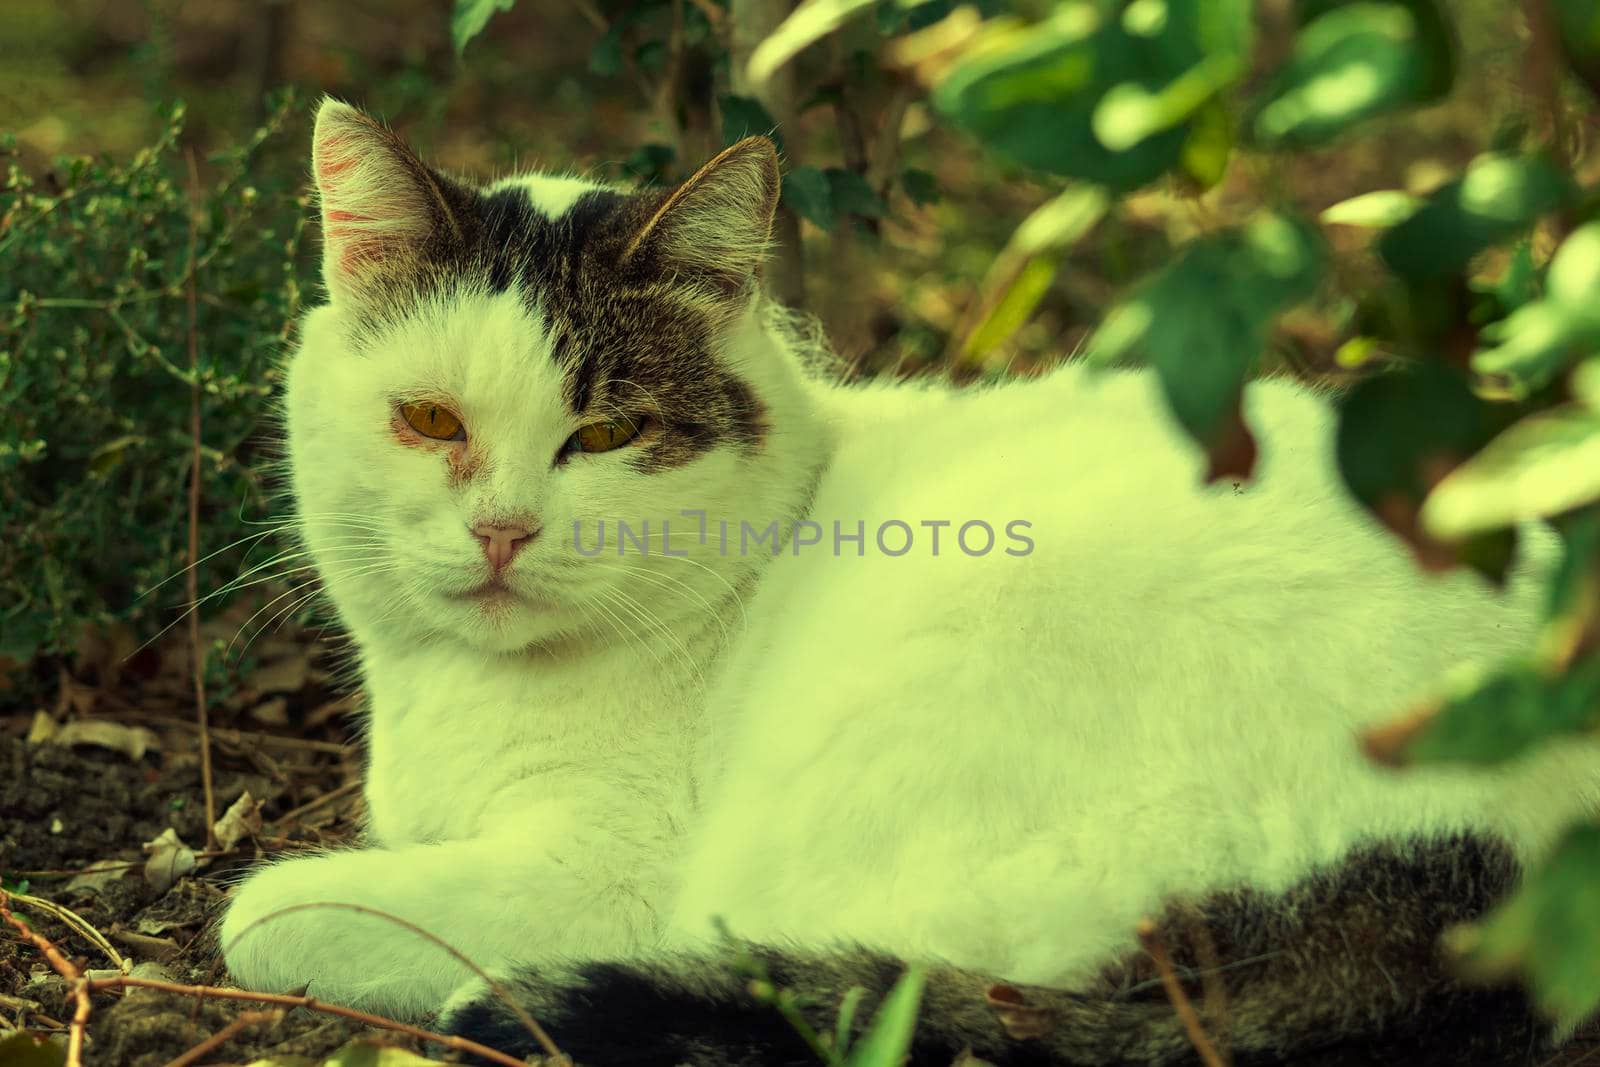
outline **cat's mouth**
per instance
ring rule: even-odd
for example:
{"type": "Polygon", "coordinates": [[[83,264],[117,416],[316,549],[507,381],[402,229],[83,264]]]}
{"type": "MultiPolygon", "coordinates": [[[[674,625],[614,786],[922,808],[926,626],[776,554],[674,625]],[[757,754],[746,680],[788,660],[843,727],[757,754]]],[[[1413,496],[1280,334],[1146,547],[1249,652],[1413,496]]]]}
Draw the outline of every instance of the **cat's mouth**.
{"type": "Polygon", "coordinates": [[[494,578],[472,589],[459,593],[451,594],[452,599],[489,606],[523,601],[527,599],[521,594],[512,589],[499,578],[494,578]]]}

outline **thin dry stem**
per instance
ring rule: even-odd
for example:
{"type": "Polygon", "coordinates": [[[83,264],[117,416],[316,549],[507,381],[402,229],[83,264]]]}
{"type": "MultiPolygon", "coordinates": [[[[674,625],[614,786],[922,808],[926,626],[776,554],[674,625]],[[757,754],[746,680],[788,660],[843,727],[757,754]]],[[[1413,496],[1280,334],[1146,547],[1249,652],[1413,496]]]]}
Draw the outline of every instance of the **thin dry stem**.
{"type": "MultiPolygon", "coordinates": [[[[95,875],[119,871],[124,872],[137,868],[142,868],[147,864],[147,860],[137,860],[86,868],[69,868],[18,870],[10,872],[19,878],[60,877],[75,877],[85,875],[95,875]]],[[[196,851],[194,854],[197,859],[230,856],[238,854],[241,849],[235,848],[226,850],[196,851]]],[[[24,899],[17,895],[13,894],[13,898],[24,899]]]]}
{"type": "Polygon", "coordinates": [[[309,1010],[335,1015],[368,1025],[401,1033],[479,1056],[506,1067],[527,1067],[525,1062],[465,1038],[441,1034],[395,1020],[338,1005],[324,1003],[311,996],[284,994],[268,994],[216,987],[187,985],[155,979],[114,976],[85,982],[87,989],[95,992],[133,987],[154,989],[199,998],[237,1000],[305,1008],[309,1010]]]}
{"type": "Polygon", "coordinates": [[[15,929],[41,952],[53,969],[67,981],[75,1006],[73,1017],[69,1024],[65,1067],[82,1067],[82,1051],[87,1023],[90,1011],[89,988],[78,969],[62,954],[50,940],[32,930],[26,922],[16,917],[10,910],[11,894],[0,886],[0,918],[15,929]]]}
{"type": "Polygon", "coordinates": [[[1164,945],[1159,938],[1154,922],[1146,918],[1137,926],[1137,934],[1142,946],[1155,964],[1168,997],[1186,1033],[1205,1067],[1227,1067],[1226,1061],[1220,1056],[1204,1029],[1195,1008],[1182,989],[1164,945]]]}
{"type": "Polygon", "coordinates": [[[47,899],[27,894],[14,893],[10,896],[24,905],[49,914],[99,948],[119,970],[126,969],[127,962],[110,943],[94,926],[70,909],[47,899]]]}
{"type": "Polygon", "coordinates": [[[204,803],[207,850],[217,848],[214,825],[216,821],[203,658],[199,626],[197,571],[199,559],[199,510],[201,477],[201,386],[198,373],[197,283],[196,276],[197,263],[199,182],[193,149],[187,149],[186,156],[191,192],[191,199],[188,223],[187,294],[187,349],[191,382],[191,466],[188,499],[188,567],[186,573],[186,592],[193,607],[188,613],[189,640],[199,739],[199,749],[204,803]]]}
{"type": "Polygon", "coordinates": [[[275,828],[289,826],[295,820],[311,812],[358,791],[363,783],[359,781],[353,781],[340,786],[282,815],[271,824],[275,828]]]}
{"type": "Polygon", "coordinates": [[[195,1062],[233,1037],[245,1028],[262,1023],[276,1022],[282,1019],[284,1012],[281,1008],[267,1011],[253,1011],[243,1012],[220,1030],[168,1062],[164,1067],[188,1067],[195,1062]]]}
{"type": "Polygon", "coordinates": [[[1549,0],[1534,0],[1525,6],[1531,37],[1527,57],[1526,77],[1530,93],[1535,96],[1548,124],[1552,156],[1557,166],[1564,170],[1570,169],[1571,162],[1568,149],[1565,116],[1562,100],[1562,77],[1565,67],[1554,14],[1549,0]]]}

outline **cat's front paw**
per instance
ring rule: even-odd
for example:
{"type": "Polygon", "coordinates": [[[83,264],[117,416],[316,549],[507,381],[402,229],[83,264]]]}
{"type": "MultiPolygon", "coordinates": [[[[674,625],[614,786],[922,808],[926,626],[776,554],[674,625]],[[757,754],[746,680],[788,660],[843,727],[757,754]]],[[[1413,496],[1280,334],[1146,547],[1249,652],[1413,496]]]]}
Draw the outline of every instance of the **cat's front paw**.
{"type": "Polygon", "coordinates": [[[266,993],[304,990],[317,998],[401,1019],[417,1019],[432,1010],[461,980],[462,966],[432,942],[371,912],[386,912],[422,926],[438,911],[438,901],[430,898],[424,872],[409,869],[378,850],[360,850],[287,860],[259,870],[235,891],[218,934],[226,964],[236,983],[266,993]]]}

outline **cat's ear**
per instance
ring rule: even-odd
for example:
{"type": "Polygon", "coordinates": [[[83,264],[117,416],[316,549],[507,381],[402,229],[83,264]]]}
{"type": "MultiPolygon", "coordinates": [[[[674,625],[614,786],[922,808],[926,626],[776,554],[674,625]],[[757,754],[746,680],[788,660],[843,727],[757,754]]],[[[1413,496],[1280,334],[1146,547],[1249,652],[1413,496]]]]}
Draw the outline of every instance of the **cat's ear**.
{"type": "Polygon", "coordinates": [[[729,146],[664,198],[633,236],[624,253],[624,262],[641,258],[678,277],[709,286],[714,294],[731,298],[741,295],[767,254],[780,187],[778,159],[773,143],[765,137],[750,137],[729,146]]]}
{"type": "Polygon", "coordinates": [[[424,164],[398,136],[360,110],[328,97],[318,109],[313,136],[312,166],[321,208],[324,282],[335,302],[372,300],[385,283],[401,282],[414,275],[426,259],[438,257],[463,243],[462,220],[466,192],[424,164]]]}

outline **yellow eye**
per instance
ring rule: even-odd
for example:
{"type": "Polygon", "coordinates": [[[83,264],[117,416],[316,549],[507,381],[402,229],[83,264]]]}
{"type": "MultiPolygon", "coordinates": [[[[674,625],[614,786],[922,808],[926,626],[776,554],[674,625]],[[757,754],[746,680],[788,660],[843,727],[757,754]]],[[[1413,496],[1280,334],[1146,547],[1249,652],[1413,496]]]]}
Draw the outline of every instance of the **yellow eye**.
{"type": "Polygon", "coordinates": [[[448,440],[464,437],[462,421],[449,410],[432,403],[401,404],[400,412],[407,424],[419,434],[436,440],[448,440]]]}
{"type": "Polygon", "coordinates": [[[638,421],[620,419],[589,424],[579,428],[568,440],[565,451],[579,451],[587,453],[595,453],[609,451],[628,443],[638,434],[640,427],[638,421]]]}

